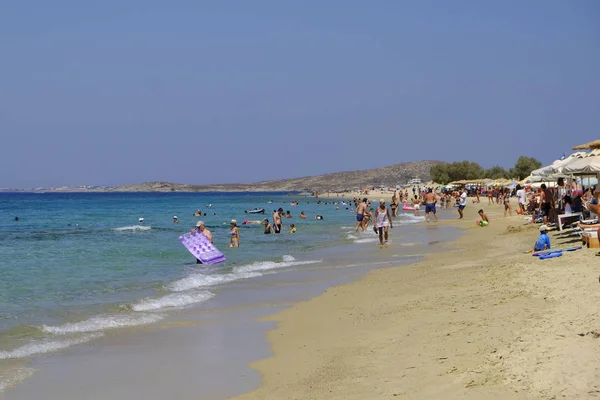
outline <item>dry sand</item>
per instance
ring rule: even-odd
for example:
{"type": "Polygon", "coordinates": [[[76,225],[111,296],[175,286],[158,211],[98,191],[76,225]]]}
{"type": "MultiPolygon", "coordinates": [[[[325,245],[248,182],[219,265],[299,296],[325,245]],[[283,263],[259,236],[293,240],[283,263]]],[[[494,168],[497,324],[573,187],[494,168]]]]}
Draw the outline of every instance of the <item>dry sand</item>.
{"type": "MultiPolygon", "coordinates": [[[[599,305],[600,301],[600,257],[595,257],[596,249],[586,249],[565,253],[563,257],[543,261],[522,252],[530,249],[538,236],[537,226],[525,226],[522,217],[502,218],[500,206],[482,204],[492,221],[489,227],[479,229],[474,223],[478,206],[468,203],[465,221],[439,222],[465,228],[464,235],[451,245],[445,253],[428,256],[423,262],[408,266],[373,271],[359,281],[329,289],[325,294],[276,314],[277,328],[267,334],[275,356],[251,364],[263,374],[263,384],[256,391],[237,397],[237,400],[266,399],[569,399],[600,398],[600,339],[589,333],[600,329],[599,305]]],[[[574,240],[550,234],[554,246],[575,246],[574,240]]]]}

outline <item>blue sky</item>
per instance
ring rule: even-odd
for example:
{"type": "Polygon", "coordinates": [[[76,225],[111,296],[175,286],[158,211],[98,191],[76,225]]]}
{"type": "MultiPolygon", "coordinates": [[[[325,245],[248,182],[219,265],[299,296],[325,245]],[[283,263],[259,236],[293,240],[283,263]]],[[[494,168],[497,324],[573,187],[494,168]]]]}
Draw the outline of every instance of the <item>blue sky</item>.
{"type": "Polygon", "coordinates": [[[600,2],[594,0],[466,1],[192,1],[30,1],[0,4],[0,187],[19,187],[86,184],[113,185],[159,180],[198,184],[244,182],[377,167],[405,161],[432,159],[451,161],[469,159],[488,167],[493,165],[512,166],[519,155],[533,156],[548,164],[576,144],[600,138],[600,2]]]}

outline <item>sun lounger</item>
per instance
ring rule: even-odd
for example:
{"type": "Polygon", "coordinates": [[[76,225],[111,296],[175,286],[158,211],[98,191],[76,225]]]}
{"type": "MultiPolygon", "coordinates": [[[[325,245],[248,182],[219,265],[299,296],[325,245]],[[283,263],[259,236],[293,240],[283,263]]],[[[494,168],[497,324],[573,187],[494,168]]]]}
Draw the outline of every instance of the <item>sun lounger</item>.
{"type": "Polygon", "coordinates": [[[580,219],[582,216],[582,212],[577,212],[579,213],[565,214],[561,214],[557,216],[559,231],[563,231],[563,225],[568,222],[573,222],[580,219]]]}

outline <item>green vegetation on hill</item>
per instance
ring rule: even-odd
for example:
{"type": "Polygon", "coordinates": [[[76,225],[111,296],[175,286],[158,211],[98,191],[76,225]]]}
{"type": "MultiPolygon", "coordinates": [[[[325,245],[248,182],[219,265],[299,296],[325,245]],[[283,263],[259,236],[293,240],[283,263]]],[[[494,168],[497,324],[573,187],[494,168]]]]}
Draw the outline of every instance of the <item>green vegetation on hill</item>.
{"type": "Polygon", "coordinates": [[[515,179],[520,180],[530,175],[531,171],[540,168],[542,164],[534,158],[521,156],[517,161],[514,167],[507,171],[503,167],[495,166],[488,169],[483,169],[478,163],[467,161],[448,163],[442,163],[432,166],[431,171],[431,179],[437,183],[446,184],[453,181],[488,178],[491,179],[515,179]]]}

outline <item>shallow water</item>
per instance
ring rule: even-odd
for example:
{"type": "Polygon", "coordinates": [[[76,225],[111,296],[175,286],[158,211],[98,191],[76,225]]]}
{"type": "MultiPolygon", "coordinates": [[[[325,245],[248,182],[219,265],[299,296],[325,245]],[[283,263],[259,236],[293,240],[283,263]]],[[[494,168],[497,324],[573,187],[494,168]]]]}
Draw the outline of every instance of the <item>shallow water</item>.
{"type": "MultiPolygon", "coordinates": [[[[336,210],[332,204],[316,204],[316,200],[300,198],[300,207],[289,207],[292,197],[275,194],[170,194],[0,194],[0,355],[0,390],[31,375],[28,362],[40,363],[42,355],[61,351],[85,343],[106,343],[124,330],[145,329],[165,323],[191,307],[209,310],[247,298],[244,304],[271,302],[279,295],[291,301],[293,292],[288,285],[273,284],[273,277],[293,273],[296,280],[311,279],[313,272],[340,269],[318,288],[336,283],[350,276],[344,268],[355,265],[375,267],[374,258],[383,257],[382,265],[409,255],[418,256],[430,250],[431,244],[444,236],[442,230],[412,226],[421,220],[402,214],[391,233],[390,245],[380,253],[371,253],[377,240],[373,232],[353,233],[354,215],[350,210],[336,210]],[[240,222],[249,217],[243,210],[258,207],[291,209],[293,216],[304,210],[310,219],[292,219],[298,228],[297,234],[263,235],[261,226],[241,226],[241,248],[227,249],[229,220],[234,217],[240,222]],[[228,257],[228,262],[214,266],[199,266],[176,238],[190,229],[199,218],[191,215],[200,207],[210,215],[202,218],[215,236],[215,243],[228,257]],[[314,214],[324,215],[324,221],[314,221],[314,214]],[[356,253],[357,246],[366,246],[367,252],[356,253]],[[181,222],[176,225],[171,221],[176,214],[181,222]],[[139,217],[145,218],[142,226],[136,222],[139,217]],[[17,214],[20,222],[13,221],[17,214]]],[[[313,293],[303,289],[303,294],[313,293]]]]}

